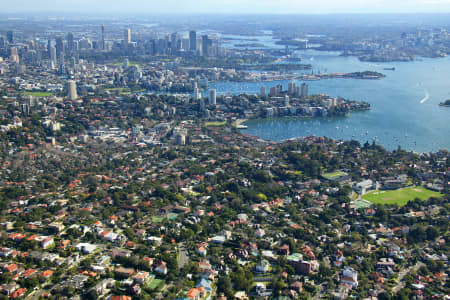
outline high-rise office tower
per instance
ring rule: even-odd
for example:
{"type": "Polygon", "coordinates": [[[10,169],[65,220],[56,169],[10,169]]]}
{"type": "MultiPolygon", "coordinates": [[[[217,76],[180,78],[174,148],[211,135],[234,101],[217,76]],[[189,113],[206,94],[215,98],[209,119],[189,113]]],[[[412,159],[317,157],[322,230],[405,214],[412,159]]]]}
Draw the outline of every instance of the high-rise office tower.
{"type": "Polygon", "coordinates": [[[52,45],[50,45],[50,60],[52,64],[53,62],[53,66],[56,66],[57,62],[57,55],[56,48],[52,45]]]}
{"type": "Polygon", "coordinates": [[[211,89],[209,92],[209,98],[208,96],[209,104],[210,105],[216,105],[216,98],[217,94],[216,89],[211,89]]]}
{"type": "Polygon", "coordinates": [[[14,43],[14,35],[13,31],[7,31],[6,35],[8,43],[10,43],[10,44],[14,43]]]}
{"type": "Polygon", "coordinates": [[[185,51],[189,51],[190,49],[190,40],[187,38],[182,38],[181,40],[180,38],[181,44],[180,49],[181,49],[185,51]]]}
{"type": "Polygon", "coordinates": [[[196,51],[197,49],[197,36],[196,31],[190,31],[189,34],[189,38],[190,50],[192,51],[196,51]]]}
{"type": "Polygon", "coordinates": [[[10,49],[11,55],[11,56],[16,55],[17,56],[18,55],[18,51],[17,47],[13,47],[10,49]]]}
{"type": "Polygon", "coordinates": [[[131,30],[128,28],[129,29],[125,29],[124,34],[124,40],[126,44],[132,43],[131,42],[131,30]]]}
{"type": "Polygon", "coordinates": [[[15,62],[18,63],[20,61],[18,53],[18,49],[16,47],[12,47],[10,50],[11,52],[10,59],[15,62]]]}
{"type": "Polygon", "coordinates": [[[301,97],[304,98],[308,97],[308,85],[306,83],[302,83],[301,88],[301,97]]]}
{"type": "Polygon", "coordinates": [[[209,49],[211,48],[212,42],[207,35],[203,35],[202,38],[202,55],[205,56],[209,56],[209,49]]]}
{"type": "Polygon", "coordinates": [[[56,53],[58,60],[61,60],[61,55],[62,57],[64,49],[64,45],[63,38],[62,37],[57,37],[56,40],[56,53]]]}
{"type": "Polygon", "coordinates": [[[194,91],[194,98],[195,100],[199,100],[201,98],[201,94],[197,86],[196,88],[195,86],[194,91]]]}
{"type": "Polygon", "coordinates": [[[272,87],[271,87],[269,91],[269,95],[270,97],[274,97],[278,96],[278,90],[276,86],[272,87]]]}
{"type": "Polygon", "coordinates": [[[172,52],[176,52],[174,51],[178,50],[178,43],[179,37],[177,32],[175,32],[171,34],[170,39],[172,52]]]}
{"type": "Polygon", "coordinates": [[[126,29],[125,28],[124,33],[123,45],[122,45],[124,50],[128,50],[129,46],[129,45],[131,42],[131,31],[130,29],[126,29]]]}
{"type": "Polygon", "coordinates": [[[74,50],[74,38],[72,33],[68,33],[66,37],[67,43],[67,51],[70,55],[74,50]]]}
{"type": "Polygon", "coordinates": [[[102,24],[101,27],[101,49],[104,50],[105,50],[105,39],[104,24],[102,24]]]}
{"type": "Polygon", "coordinates": [[[296,86],[294,82],[289,82],[288,87],[288,92],[290,95],[294,95],[295,94],[296,86]]]}
{"type": "Polygon", "coordinates": [[[260,89],[260,97],[266,97],[267,95],[266,88],[263,84],[260,89]]]}
{"type": "Polygon", "coordinates": [[[76,100],[78,98],[77,94],[77,90],[76,81],[72,80],[69,80],[67,83],[67,88],[68,96],[69,100],[76,100]]]}

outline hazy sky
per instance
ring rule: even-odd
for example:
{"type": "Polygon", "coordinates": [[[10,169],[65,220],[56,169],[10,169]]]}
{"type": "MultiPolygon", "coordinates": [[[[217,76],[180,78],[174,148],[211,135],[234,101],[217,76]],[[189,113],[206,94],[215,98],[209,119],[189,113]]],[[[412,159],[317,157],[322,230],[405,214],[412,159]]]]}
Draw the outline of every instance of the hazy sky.
{"type": "Polygon", "coordinates": [[[48,11],[57,12],[81,12],[104,13],[115,12],[151,14],[156,13],[240,13],[244,14],[251,13],[289,13],[293,14],[308,13],[411,13],[450,12],[450,0],[9,0],[2,0],[2,12],[44,12],[48,11]]]}

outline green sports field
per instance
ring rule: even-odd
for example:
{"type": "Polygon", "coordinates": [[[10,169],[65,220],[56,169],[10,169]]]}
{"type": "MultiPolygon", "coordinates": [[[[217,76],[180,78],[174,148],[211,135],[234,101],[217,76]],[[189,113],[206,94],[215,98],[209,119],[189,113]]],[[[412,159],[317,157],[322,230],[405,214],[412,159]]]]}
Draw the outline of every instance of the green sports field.
{"type": "Polygon", "coordinates": [[[418,198],[423,201],[433,197],[439,198],[443,196],[441,193],[435,192],[422,187],[416,187],[410,187],[396,190],[388,191],[372,191],[362,196],[362,199],[367,200],[375,204],[396,204],[400,206],[404,205],[410,201],[418,198]]]}
{"type": "Polygon", "coordinates": [[[228,123],[225,121],[219,121],[215,122],[205,122],[205,126],[208,127],[218,127],[226,125],[228,123]]]}
{"type": "Polygon", "coordinates": [[[340,177],[347,176],[348,174],[344,172],[340,171],[334,171],[336,172],[331,172],[322,174],[322,178],[323,177],[328,180],[332,180],[340,177]]]}
{"type": "Polygon", "coordinates": [[[47,97],[52,95],[52,93],[50,92],[30,92],[26,91],[25,93],[24,91],[24,95],[30,95],[36,97],[47,97]]]}

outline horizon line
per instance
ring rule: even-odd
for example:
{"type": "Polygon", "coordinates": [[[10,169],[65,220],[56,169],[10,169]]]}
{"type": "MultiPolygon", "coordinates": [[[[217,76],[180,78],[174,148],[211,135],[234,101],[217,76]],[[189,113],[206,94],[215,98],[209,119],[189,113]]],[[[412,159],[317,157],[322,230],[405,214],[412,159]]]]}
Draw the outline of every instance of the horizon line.
{"type": "Polygon", "coordinates": [[[25,11],[21,12],[17,11],[4,11],[0,12],[0,16],[17,15],[25,15],[23,16],[37,15],[41,16],[47,14],[62,14],[83,17],[77,14],[82,14],[85,16],[100,16],[111,15],[117,18],[118,14],[125,16],[133,15],[140,16],[146,15],[147,16],[177,16],[181,15],[192,16],[200,15],[205,16],[209,15],[214,16],[220,15],[223,16],[265,16],[269,15],[274,16],[284,16],[289,15],[293,16],[300,15],[406,15],[449,15],[450,11],[428,12],[382,12],[378,11],[372,12],[350,12],[352,11],[344,12],[297,12],[299,13],[285,12],[270,13],[268,12],[257,12],[253,13],[249,12],[245,13],[233,12],[219,13],[221,12],[159,12],[147,13],[140,11],[133,12],[131,11],[126,12],[117,10],[118,11],[112,11],[101,13],[98,12],[92,13],[80,10],[81,11],[25,11]]]}

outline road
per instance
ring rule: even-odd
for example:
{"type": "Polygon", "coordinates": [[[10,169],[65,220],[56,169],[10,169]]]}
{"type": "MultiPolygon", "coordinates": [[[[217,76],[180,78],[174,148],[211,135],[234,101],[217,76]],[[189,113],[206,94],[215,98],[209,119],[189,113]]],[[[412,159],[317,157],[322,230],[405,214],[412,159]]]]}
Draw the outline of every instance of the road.
{"type": "Polygon", "coordinates": [[[44,296],[45,293],[49,293],[49,290],[47,290],[43,289],[51,283],[46,283],[48,284],[44,284],[40,289],[36,290],[35,290],[28,295],[27,296],[25,299],[28,300],[37,300],[44,296]]]}
{"type": "MultiPolygon", "coordinates": [[[[50,282],[45,282],[40,288],[40,289],[32,291],[31,293],[27,295],[25,299],[28,300],[37,300],[44,296],[45,292],[51,294],[51,290],[47,290],[44,288],[50,285],[52,285],[54,289],[54,285],[50,282]]],[[[97,249],[91,254],[87,255],[83,257],[77,262],[73,263],[66,268],[66,270],[67,270],[74,267],[77,269],[81,261],[87,258],[94,257],[97,255],[99,255],[104,251],[104,247],[100,247],[97,249]]]]}
{"type": "Polygon", "coordinates": [[[397,285],[392,289],[392,294],[394,295],[400,291],[405,286],[405,282],[403,280],[406,275],[411,272],[415,272],[425,265],[421,262],[417,262],[415,265],[403,270],[400,273],[399,271],[398,281],[397,285]]]}
{"type": "Polygon", "coordinates": [[[179,245],[178,252],[178,264],[180,270],[182,268],[189,263],[189,260],[187,251],[184,243],[182,243],[179,245]]]}

